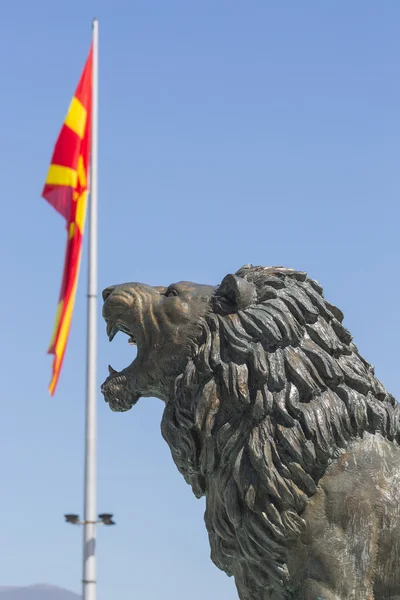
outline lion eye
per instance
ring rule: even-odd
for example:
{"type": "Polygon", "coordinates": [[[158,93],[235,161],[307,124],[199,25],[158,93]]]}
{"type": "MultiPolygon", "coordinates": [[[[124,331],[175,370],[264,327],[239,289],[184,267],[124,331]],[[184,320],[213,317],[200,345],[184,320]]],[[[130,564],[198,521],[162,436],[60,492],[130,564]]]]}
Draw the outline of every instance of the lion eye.
{"type": "Polygon", "coordinates": [[[166,292],[165,295],[166,297],[177,296],[178,296],[178,294],[177,290],[173,288],[169,288],[166,292]]]}

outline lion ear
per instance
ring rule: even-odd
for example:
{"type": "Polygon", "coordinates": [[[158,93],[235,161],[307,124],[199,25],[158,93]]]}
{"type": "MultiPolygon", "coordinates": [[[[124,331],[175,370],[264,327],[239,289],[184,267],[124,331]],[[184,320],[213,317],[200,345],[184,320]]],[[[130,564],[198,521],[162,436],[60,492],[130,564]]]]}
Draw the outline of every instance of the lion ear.
{"type": "Polygon", "coordinates": [[[257,291],[254,285],[244,279],[232,274],[227,274],[215,293],[215,299],[220,309],[222,309],[226,312],[235,312],[241,310],[243,310],[256,303],[257,299],[257,291]]]}

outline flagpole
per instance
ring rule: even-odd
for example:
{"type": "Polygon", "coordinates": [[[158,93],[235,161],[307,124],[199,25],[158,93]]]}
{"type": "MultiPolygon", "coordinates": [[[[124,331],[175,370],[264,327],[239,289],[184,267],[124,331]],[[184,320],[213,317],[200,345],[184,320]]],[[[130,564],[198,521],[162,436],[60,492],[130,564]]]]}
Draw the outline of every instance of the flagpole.
{"type": "Polygon", "coordinates": [[[90,185],[89,216],[89,252],[88,285],[87,334],[86,409],[85,460],[84,511],[83,568],[83,576],[82,580],[83,590],[82,600],[96,600],[96,536],[97,514],[96,497],[97,493],[96,470],[96,390],[97,386],[96,377],[97,347],[97,206],[98,184],[97,178],[98,156],[98,20],[94,18],[92,32],[93,54],[92,137],[91,146],[90,185]]]}

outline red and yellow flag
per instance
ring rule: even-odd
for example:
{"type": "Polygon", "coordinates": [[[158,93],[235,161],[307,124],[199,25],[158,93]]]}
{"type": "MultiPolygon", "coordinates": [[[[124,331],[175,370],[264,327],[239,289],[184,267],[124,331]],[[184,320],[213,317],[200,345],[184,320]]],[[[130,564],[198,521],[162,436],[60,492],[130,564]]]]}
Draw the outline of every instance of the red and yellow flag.
{"type": "Polygon", "coordinates": [[[48,351],[49,354],[54,354],[52,377],[49,387],[50,395],[54,394],[62,365],[70,329],[80,266],[88,189],[89,166],[91,143],[92,91],[92,65],[93,59],[91,47],[84,69],[55,146],[42,195],[66,220],[68,234],[62,283],[53,334],[48,351]]]}

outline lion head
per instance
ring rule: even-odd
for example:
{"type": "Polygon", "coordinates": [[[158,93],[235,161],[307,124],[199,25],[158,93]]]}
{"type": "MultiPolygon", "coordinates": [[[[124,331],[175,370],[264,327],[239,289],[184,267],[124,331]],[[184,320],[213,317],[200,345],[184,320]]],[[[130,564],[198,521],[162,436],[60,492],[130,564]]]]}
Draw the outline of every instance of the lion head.
{"type": "Polygon", "coordinates": [[[138,349],[136,359],[120,373],[112,369],[101,390],[112,411],[128,410],[143,396],[157,396],[165,402],[162,430],[176,464],[197,497],[206,496],[206,524],[209,534],[212,558],[217,566],[234,576],[242,599],[263,599],[253,591],[262,588],[265,593],[289,581],[288,552],[305,527],[301,515],[329,464],[353,439],[379,430],[384,437],[399,442],[399,410],[395,400],[375,377],[373,368],[360,355],[349,332],[342,326],[343,313],[325,299],[320,285],[303,273],[281,267],[255,267],[247,264],[234,275],[227,275],[218,287],[183,282],[164,288],[135,283],[113,286],[103,291],[104,305],[103,312],[110,341],[119,330],[126,333],[138,349]]]}
{"type": "Polygon", "coordinates": [[[155,396],[167,402],[173,392],[175,379],[185,367],[188,357],[194,355],[198,340],[202,329],[201,324],[204,317],[211,309],[211,300],[215,291],[215,287],[185,282],[181,282],[167,287],[154,287],[137,283],[131,283],[109,287],[103,291],[103,316],[107,324],[107,332],[110,342],[119,331],[128,335],[130,344],[137,346],[137,357],[128,368],[118,372],[109,366],[110,375],[102,386],[102,392],[111,409],[115,411],[124,411],[130,409],[141,396],[155,396]]]}

